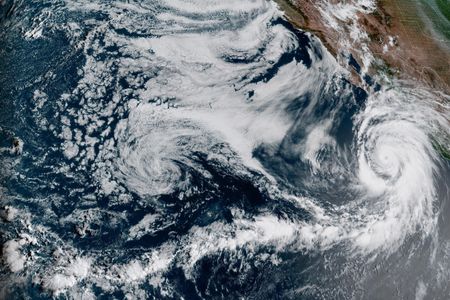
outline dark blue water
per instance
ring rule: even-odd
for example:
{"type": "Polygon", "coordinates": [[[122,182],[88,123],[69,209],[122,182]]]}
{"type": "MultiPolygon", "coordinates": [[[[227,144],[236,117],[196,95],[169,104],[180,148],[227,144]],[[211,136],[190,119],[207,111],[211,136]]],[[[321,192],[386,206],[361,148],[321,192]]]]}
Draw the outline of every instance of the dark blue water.
{"type": "MultiPolygon", "coordinates": [[[[242,2],[242,11],[235,11],[232,4],[209,3],[205,6],[184,2],[59,2],[7,1],[0,5],[0,160],[1,242],[3,246],[0,298],[7,299],[223,299],[279,299],[414,298],[423,292],[436,299],[448,291],[437,276],[428,280],[418,274],[432,274],[446,257],[446,230],[439,236],[433,235],[447,223],[442,216],[431,232],[424,235],[420,215],[429,213],[426,200],[417,203],[426,208],[417,212],[417,228],[400,237],[386,238],[387,250],[375,245],[380,236],[372,235],[367,245],[358,244],[358,237],[363,235],[373,216],[389,220],[390,203],[402,198],[403,181],[381,195],[369,197],[361,179],[360,119],[370,117],[372,89],[354,86],[316,38],[298,30],[285,21],[272,3],[242,2]],[[14,153],[14,141],[23,145],[22,154],[14,153]]],[[[447,211],[449,162],[438,154],[436,191],[429,219],[447,211]]],[[[393,129],[401,118],[388,110],[374,121],[373,128],[389,120],[393,129]]],[[[410,218],[407,203],[395,218],[402,227],[410,218]]],[[[377,151],[384,138],[376,136],[382,141],[372,145],[374,153],[391,153],[390,145],[377,151]]],[[[394,134],[403,150],[403,139],[394,134]]],[[[405,150],[405,158],[416,155],[405,150]]],[[[401,161],[400,177],[406,169],[401,161]]],[[[401,159],[394,155],[392,165],[401,159]]]]}

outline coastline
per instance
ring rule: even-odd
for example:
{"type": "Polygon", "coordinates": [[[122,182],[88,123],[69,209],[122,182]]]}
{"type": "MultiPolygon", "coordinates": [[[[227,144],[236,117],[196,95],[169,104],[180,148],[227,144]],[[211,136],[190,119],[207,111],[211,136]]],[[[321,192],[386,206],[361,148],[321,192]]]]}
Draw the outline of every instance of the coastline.
{"type": "MultiPolygon", "coordinates": [[[[418,2],[403,0],[392,1],[384,0],[377,1],[375,9],[367,9],[363,6],[358,11],[356,8],[352,19],[334,18],[335,26],[330,26],[329,16],[324,14],[324,7],[329,7],[347,5],[336,1],[324,1],[297,0],[293,3],[288,0],[275,0],[284,12],[287,19],[300,29],[312,32],[320,38],[328,50],[343,64],[348,64],[348,55],[343,54],[343,45],[347,46],[347,50],[358,63],[363,66],[367,60],[366,54],[374,57],[367,65],[366,74],[372,76],[381,73],[401,79],[406,79],[418,81],[431,88],[440,90],[450,95],[450,51],[436,36],[421,14],[418,2]],[[354,39],[355,28],[360,29],[365,35],[360,39],[354,39]],[[365,49],[365,53],[354,49],[365,49]]],[[[364,83],[359,73],[349,67],[352,74],[352,80],[359,84],[364,83]]]]}

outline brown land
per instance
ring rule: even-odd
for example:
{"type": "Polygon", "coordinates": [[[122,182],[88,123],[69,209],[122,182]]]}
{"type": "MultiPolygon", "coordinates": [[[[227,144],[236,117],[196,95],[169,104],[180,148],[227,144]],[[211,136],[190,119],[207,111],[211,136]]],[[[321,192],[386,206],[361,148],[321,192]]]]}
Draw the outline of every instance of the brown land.
{"type": "MultiPolygon", "coordinates": [[[[369,36],[369,41],[365,41],[373,54],[378,60],[371,67],[370,73],[374,74],[382,70],[404,79],[415,79],[431,87],[439,89],[450,95],[450,51],[436,40],[431,32],[419,16],[418,8],[412,0],[379,0],[377,9],[371,14],[358,14],[358,22],[365,29],[369,36]],[[383,51],[383,47],[390,44],[394,46],[388,46],[388,51],[383,51]]],[[[317,7],[317,0],[294,0],[293,4],[286,0],[276,0],[284,11],[287,18],[299,28],[312,32],[318,36],[331,53],[337,57],[340,55],[340,46],[338,42],[342,37],[343,32],[347,32],[348,24],[339,21],[342,30],[336,31],[326,25],[317,7]]],[[[360,81],[353,70],[353,81],[360,81]]],[[[360,63],[361,61],[356,51],[353,55],[360,63]]],[[[358,49],[359,44],[355,44],[353,48],[358,49]]],[[[332,2],[340,2],[337,0],[328,0],[332,2]]]]}

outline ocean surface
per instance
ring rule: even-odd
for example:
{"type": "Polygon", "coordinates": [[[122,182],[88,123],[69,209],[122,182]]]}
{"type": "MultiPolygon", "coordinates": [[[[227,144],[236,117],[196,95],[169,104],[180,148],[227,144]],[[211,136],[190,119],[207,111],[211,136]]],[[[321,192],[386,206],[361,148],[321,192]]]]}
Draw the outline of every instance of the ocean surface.
{"type": "MultiPolygon", "coordinates": [[[[450,96],[410,82],[366,77],[366,83],[358,87],[351,83],[349,70],[338,63],[314,35],[296,29],[286,21],[274,2],[262,0],[162,0],[144,1],[2,0],[0,6],[0,239],[2,246],[0,270],[0,299],[448,299],[450,292],[450,96]]],[[[353,65],[361,74],[365,66],[353,65]]],[[[367,9],[366,0],[357,4],[367,9]]]]}

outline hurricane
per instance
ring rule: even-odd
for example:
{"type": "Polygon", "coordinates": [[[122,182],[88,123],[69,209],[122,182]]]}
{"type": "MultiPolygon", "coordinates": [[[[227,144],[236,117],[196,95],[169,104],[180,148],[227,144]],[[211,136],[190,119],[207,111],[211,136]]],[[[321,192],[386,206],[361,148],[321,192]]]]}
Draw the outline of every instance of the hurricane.
{"type": "MultiPolygon", "coordinates": [[[[449,292],[450,216],[450,96],[415,81],[389,77],[368,79],[367,68],[374,58],[366,46],[360,48],[364,61],[358,70],[366,81],[357,85],[340,57],[336,58],[315,34],[295,27],[287,20],[278,3],[264,0],[46,1],[0,1],[1,46],[0,53],[0,239],[2,243],[0,299],[444,299],[449,292]]],[[[372,1],[352,1],[334,10],[326,0],[320,11],[338,31],[334,19],[345,20],[374,8],[372,1]]],[[[343,51],[364,37],[355,24],[350,42],[342,37],[343,51]]]]}

